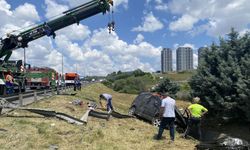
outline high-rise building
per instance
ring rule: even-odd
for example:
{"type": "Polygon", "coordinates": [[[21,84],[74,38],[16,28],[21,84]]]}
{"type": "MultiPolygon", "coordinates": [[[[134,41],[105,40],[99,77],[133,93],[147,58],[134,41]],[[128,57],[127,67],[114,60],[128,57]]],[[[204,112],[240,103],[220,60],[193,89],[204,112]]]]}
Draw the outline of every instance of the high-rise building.
{"type": "Polygon", "coordinates": [[[172,50],[169,48],[163,48],[163,50],[161,52],[161,72],[163,73],[172,71],[172,50]]]}
{"type": "Polygon", "coordinates": [[[200,47],[198,50],[198,66],[201,62],[201,59],[204,51],[209,48],[207,47],[200,47]]]}
{"type": "Polygon", "coordinates": [[[177,67],[177,71],[180,71],[193,70],[193,52],[192,48],[188,47],[179,47],[176,52],[177,67]]]}

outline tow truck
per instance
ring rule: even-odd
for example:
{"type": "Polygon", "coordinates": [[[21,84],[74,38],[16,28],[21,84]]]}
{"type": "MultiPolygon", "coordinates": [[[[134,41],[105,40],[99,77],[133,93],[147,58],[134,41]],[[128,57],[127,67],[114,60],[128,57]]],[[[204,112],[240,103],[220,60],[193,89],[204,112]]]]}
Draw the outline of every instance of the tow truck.
{"type": "MultiPolygon", "coordinates": [[[[15,31],[11,33],[7,33],[5,37],[0,38],[0,59],[2,59],[0,65],[0,95],[6,95],[5,75],[6,75],[8,71],[14,71],[10,68],[6,68],[4,64],[8,64],[10,58],[12,54],[12,51],[21,48],[28,48],[28,43],[44,36],[50,36],[54,39],[56,36],[55,32],[59,30],[75,23],[79,25],[80,21],[100,13],[106,14],[104,13],[110,12],[111,8],[113,5],[113,0],[92,0],[88,2],[81,5],[68,10],[64,12],[59,16],[53,19],[30,28],[22,31],[15,31]]],[[[109,31],[114,30],[114,21],[108,23],[108,27],[109,31]]],[[[17,72],[17,76],[14,76],[14,80],[20,77],[17,72]]],[[[18,84],[14,84],[14,86],[21,86],[18,84]]],[[[21,67],[19,67],[19,72],[21,72],[21,67]]],[[[23,79],[22,83],[25,81],[23,79]]]]}

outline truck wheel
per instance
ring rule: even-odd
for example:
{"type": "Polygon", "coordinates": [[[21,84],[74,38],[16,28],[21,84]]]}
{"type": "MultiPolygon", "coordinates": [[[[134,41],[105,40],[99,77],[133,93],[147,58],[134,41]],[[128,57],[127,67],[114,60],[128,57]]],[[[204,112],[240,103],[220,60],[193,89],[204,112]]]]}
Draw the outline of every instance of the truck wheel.
{"type": "Polygon", "coordinates": [[[4,85],[0,85],[0,95],[6,95],[6,86],[4,85]]]}
{"type": "Polygon", "coordinates": [[[159,127],[161,122],[160,118],[158,117],[154,117],[152,120],[152,125],[156,127],[159,127]]]}
{"type": "Polygon", "coordinates": [[[131,116],[135,114],[135,107],[131,107],[128,112],[128,115],[132,115],[131,116]]]}

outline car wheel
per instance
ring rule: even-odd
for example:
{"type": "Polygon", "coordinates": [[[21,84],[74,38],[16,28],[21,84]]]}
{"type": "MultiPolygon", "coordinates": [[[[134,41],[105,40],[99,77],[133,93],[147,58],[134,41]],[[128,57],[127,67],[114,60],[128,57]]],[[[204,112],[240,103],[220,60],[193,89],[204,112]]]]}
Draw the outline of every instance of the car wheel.
{"type": "Polygon", "coordinates": [[[132,115],[131,116],[135,114],[135,107],[131,107],[128,112],[128,115],[132,115]]]}
{"type": "Polygon", "coordinates": [[[152,120],[152,125],[156,127],[159,127],[161,122],[160,118],[158,117],[154,117],[152,120]]]}

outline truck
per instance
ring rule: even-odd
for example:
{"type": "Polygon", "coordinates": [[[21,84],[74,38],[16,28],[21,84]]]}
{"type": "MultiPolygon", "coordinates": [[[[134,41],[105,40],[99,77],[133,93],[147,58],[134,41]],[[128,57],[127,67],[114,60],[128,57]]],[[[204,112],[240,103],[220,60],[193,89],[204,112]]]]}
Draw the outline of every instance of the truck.
{"type": "MultiPolygon", "coordinates": [[[[5,67],[4,64],[8,64],[13,51],[20,48],[24,48],[28,47],[28,43],[44,36],[52,36],[53,38],[57,37],[55,32],[59,30],[75,23],[79,25],[80,21],[100,13],[106,14],[105,13],[110,11],[110,7],[114,5],[112,0],[92,0],[85,3],[81,5],[66,11],[57,17],[53,19],[34,26],[27,29],[23,29],[14,31],[10,33],[7,33],[4,37],[0,38],[0,59],[2,60],[0,64],[0,71],[1,77],[0,84],[0,88],[2,92],[1,95],[6,91],[5,78],[6,72],[11,71],[14,75],[15,71],[5,67]]],[[[14,80],[17,80],[23,76],[21,72],[16,72],[16,76],[14,76],[14,80]]],[[[107,24],[110,31],[114,29],[114,23],[113,21],[107,24]]],[[[22,83],[18,86],[20,90],[23,85],[22,83]]]]}
{"type": "Polygon", "coordinates": [[[54,83],[52,82],[57,80],[57,73],[54,69],[47,67],[34,67],[27,69],[25,74],[26,78],[26,87],[27,87],[31,89],[49,89],[52,85],[54,83]]]}
{"type": "Polygon", "coordinates": [[[66,86],[75,85],[75,80],[80,80],[79,76],[80,78],[79,74],[71,72],[67,73],[65,73],[65,82],[66,86]]]}

